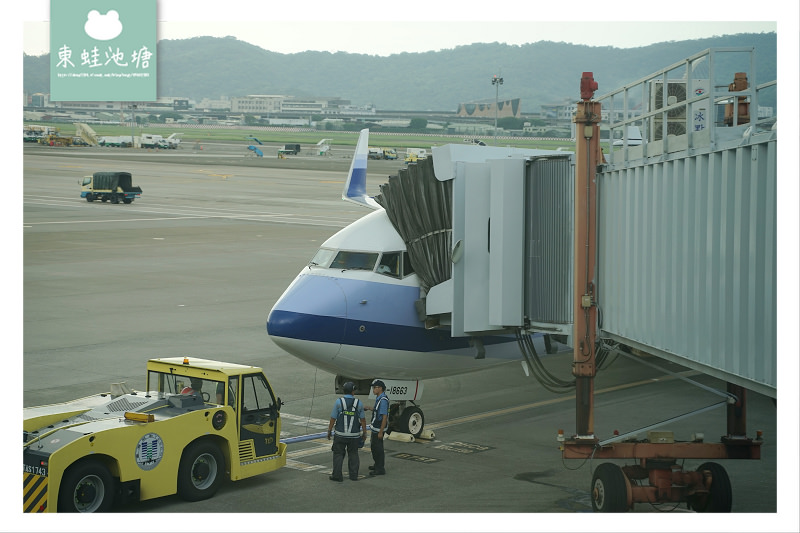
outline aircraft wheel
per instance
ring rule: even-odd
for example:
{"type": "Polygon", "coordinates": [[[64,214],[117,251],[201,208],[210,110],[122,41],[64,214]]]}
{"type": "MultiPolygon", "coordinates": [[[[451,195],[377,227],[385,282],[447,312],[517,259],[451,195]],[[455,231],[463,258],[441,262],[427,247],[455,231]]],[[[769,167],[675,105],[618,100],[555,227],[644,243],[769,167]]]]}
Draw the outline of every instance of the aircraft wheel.
{"type": "Polygon", "coordinates": [[[627,499],[627,487],[624,474],[621,468],[615,464],[611,463],[603,463],[597,467],[593,476],[591,487],[591,495],[592,507],[594,512],[625,512],[628,510],[627,499]]]}
{"type": "Polygon", "coordinates": [[[418,407],[414,406],[412,407],[408,407],[403,410],[397,423],[395,426],[395,430],[403,433],[408,433],[414,436],[414,438],[418,438],[422,431],[424,426],[424,416],[422,410],[418,407]]]}
{"type": "Polygon", "coordinates": [[[729,477],[725,469],[720,464],[712,462],[707,462],[698,467],[697,471],[700,472],[706,470],[710,472],[712,481],[708,491],[708,493],[691,496],[688,502],[690,507],[697,512],[730,512],[732,505],[732,490],[729,477]]]}
{"type": "Polygon", "coordinates": [[[199,501],[212,497],[218,489],[222,481],[225,470],[225,464],[224,457],[218,446],[208,441],[198,441],[189,445],[185,450],[181,459],[178,474],[178,493],[180,497],[188,501],[199,501]]]}
{"type": "Polygon", "coordinates": [[[76,464],[69,468],[60,486],[57,508],[59,512],[81,512],[88,513],[109,511],[113,503],[114,487],[114,480],[107,468],[97,460],[87,460],[76,464]]]}

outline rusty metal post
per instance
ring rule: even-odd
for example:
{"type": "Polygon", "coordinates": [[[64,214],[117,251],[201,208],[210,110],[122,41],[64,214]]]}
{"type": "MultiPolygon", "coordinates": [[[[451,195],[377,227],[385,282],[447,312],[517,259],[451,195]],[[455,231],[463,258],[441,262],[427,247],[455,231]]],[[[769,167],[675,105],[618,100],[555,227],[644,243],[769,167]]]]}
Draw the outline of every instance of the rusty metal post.
{"type": "Polygon", "coordinates": [[[599,142],[599,125],[602,105],[591,100],[598,86],[591,72],[584,72],[581,81],[581,97],[574,120],[576,127],[574,227],[574,279],[573,374],[576,378],[576,429],[578,438],[594,439],[593,418],[593,401],[595,366],[596,306],[595,297],[596,213],[596,166],[603,160],[599,142]]]}
{"type": "Polygon", "coordinates": [[[736,402],[727,406],[727,436],[731,438],[745,438],[747,433],[746,422],[746,389],[740,386],[728,382],[726,391],[738,398],[736,402]]]}
{"type": "MultiPolygon", "coordinates": [[[[729,103],[725,105],[725,110],[724,123],[729,126],[745,124],[750,122],[749,100],[745,97],[735,97],[735,103],[729,103]],[[734,125],[734,105],[738,106],[735,112],[736,116],[736,122],[734,125]]],[[[735,92],[742,91],[748,89],[748,81],[746,73],[740,72],[735,74],[733,83],[729,84],[729,92],[735,92]]]]}

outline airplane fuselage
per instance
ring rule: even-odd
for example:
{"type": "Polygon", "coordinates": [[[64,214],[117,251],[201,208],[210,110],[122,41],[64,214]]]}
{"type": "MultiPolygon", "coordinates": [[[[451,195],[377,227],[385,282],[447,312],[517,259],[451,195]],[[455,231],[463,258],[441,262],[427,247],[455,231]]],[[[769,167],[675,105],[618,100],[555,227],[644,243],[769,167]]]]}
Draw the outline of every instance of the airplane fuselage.
{"type": "Polygon", "coordinates": [[[310,264],[302,270],[273,307],[267,321],[267,330],[273,341],[289,353],[323,370],[354,378],[427,379],[469,372],[521,357],[514,337],[486,337],[477,342],[471,338],[451,336],[449,328],[426,329],[416,310],[415,303],[421,298],[419,282],[409,263],[405,245],[383,210],[379,209],[363,217],[327,240],[310,264]]]}

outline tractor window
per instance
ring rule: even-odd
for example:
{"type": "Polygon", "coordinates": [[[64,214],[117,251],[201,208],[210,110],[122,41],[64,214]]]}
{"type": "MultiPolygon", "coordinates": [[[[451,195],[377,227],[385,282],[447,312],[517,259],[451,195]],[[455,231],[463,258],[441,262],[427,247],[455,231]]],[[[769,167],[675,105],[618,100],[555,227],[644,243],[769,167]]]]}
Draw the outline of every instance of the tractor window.
{"type": "Polygon", "coordinates": [[[276,402],[272,392],[263,374],[254,374],[243,377],[241,394],[242,396],[242,412],[264,411],[275,407],[276,402]]]}
{"type": "Polygon", "coordinates": [[[202,398],[204,402],[216,402],[216,397],[215,393],[220,390],[220,387],[224,386],[223,382],[206,379],[150,371],[148,374],[148,381],[147,385],[148,391],[158,392],[158,397],[164,397],[168,394],[196,394],[202,398]]]}
{"type": "Polygon", "coordinates": [[[230,377],[226,386],[225,382],[216,382],[216,404],[225,405],[225,394],[227,391],[227,405],[230,405],[236,412],[237,408],[236,402],[238,395],[238,386],[239,382],[238,377],[230,377]]]}

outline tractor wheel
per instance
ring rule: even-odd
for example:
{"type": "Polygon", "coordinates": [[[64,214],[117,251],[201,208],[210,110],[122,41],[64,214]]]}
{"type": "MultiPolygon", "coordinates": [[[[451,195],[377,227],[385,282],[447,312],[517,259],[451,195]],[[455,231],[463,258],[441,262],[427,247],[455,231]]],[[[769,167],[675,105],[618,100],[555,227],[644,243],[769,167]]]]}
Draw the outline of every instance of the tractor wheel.
{"type": "Polygon", "coordinates": [[[593,476],[591,487],[591,493],[592,507],[594,512],[603,512],[607,513],[620,512],[626,512],[628,509],[627,498],[627,487],[624,474],[618,465],[611,463],[603,463],[597,467],[593,476]]]}
{"type": "Polygon", "coordinates": [[[62,481],[59,491],[57,510],[61,512],[104,512],[109,511],[113,503],[115,488],[114,480],[107,468],[97,460],[87,460],[75,464],[68,469],[62,481]]]}
{"type": "Polygon", "coordinates": [[[188,501],[198,501],[210,498],[216,493],[223,479],[225,470],[225,462],[224,457],[218,446],[208,441],[198,441],[189,445],[184,451],[178,471],[178,495],[188,501]]]}

